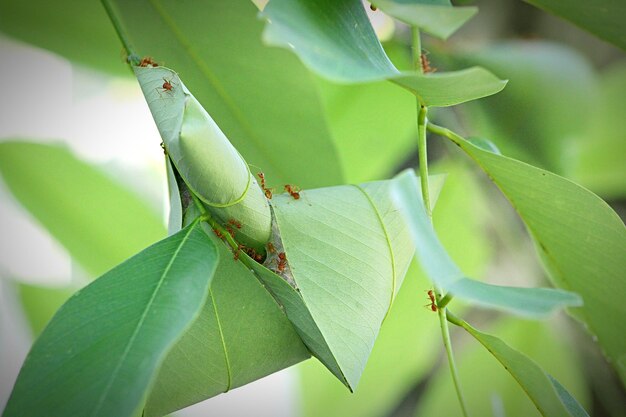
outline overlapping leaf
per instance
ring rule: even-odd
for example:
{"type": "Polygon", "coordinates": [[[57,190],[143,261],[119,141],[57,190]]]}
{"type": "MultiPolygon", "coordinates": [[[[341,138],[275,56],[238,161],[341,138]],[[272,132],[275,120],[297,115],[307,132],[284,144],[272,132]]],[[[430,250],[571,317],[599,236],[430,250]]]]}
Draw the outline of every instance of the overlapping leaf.
{"type": "Polygon", "coordinates": [[[523,288],[500,286],[484,283],[466,278],[462,272],[452,260],[441,244],[433,228],[424,208],[415,176],[409,172],[401,175],[396,181],[394,192],[398,206],[403,213],[411,230],[416,250],[418,261],[431,280],[446,291],[458,298],[468,300],[485,307],[495,308],[521,315],[531,317],[541,317],[566,306],[577,306],[581,304],[581,299],[577,295],[567,291],[543,288],[523,288]]]}
{"type": "Polygon", "coordinates": [[[152,246],[113,269],[70,298],[59,311],[35,343],[23,366],[3,416],[46,415],[81,416],[132,416],[140,407],[157,369],[169,349],[198,314],[205,300],[218,260],[216,248],[195,221],[192,225],[152,246]]]}
{"type": "Polygon", "coordinates": [[[485,151],[444,129],[437,129],[439,133],[446,134],[470,156],[489,176],[509,200],[525,223],[536,244],[539,253],[556,286],[579,293],[584,301],[584,306],[570,311],[586,323],[590,331],[597,336],[599,343],[615,367],[622,380],[626,382],[626,336],[626,324],[622,318],[626,316],[626,306],[623,302],[623,296],[626,292],[626,282],[623,278],[626,270],[626,227],[611,207],[593,193],[562,177],[504,156],[485,151]]]}
{"type": "Polygon", "coordinates": [[[334,81],[349,83],[388,79],[395,82],[416,95],[422,104],[432,106],[448,106],[494,94],[503,89],[506,83],[482,68],[470,68],[466,70],[446,73],[428,74],[401,73],[390,61],[377,38],[360,1],[356,0],[327,0],[312,2],[304,0],[274,0],[267,5],[262,14],[267,21],[264,37],[267,43],[292,49],[309,68],[334,81]]]}

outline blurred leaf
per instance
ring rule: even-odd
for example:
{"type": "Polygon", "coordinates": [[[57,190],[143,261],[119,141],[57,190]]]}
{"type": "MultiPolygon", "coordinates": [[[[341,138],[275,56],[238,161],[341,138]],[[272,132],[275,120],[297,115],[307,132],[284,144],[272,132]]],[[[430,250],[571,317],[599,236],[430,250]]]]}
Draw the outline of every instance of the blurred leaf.
{"type": "Polygon", "coordinates": [[[624,18],[626,15],[626,4],[621,0],[574,0],[570,1],[550,0],[524,0],[531,4],[565,19],[603,39],[614,44],[624,50],[626,50],[626,35],[623,29],[624,18]]]}
{"type": "Polygon", "coordinates": [[[602,74],[599,92],[600,96],[598,102],[589,115],[589,124],[586,135],[580,139],[575,155],[575,162],[566,172],[583,185],[604,197],[611,199],[626,198],[626,120],[623,116],[623,102],[626,95],[626,63],[622,61],[602,74]]]}
{"type": "Polygon", "coordinates": [[[176,69],[188,87],[237,149],[250,164],[265,172],[270,184],[295,183],[304,188],[342,183],[342,168],[324,119],[323,111],[315,86],[314,79],[289,52],[263,46],[261,39],[263,24],[257,17],[258,9],[248,0],[219,0],[200,7],[195,2],[162,2],[113,0],[114,8],[118,10],[121,23],[139,54],[152,56],[156,61],[176,69]]]}
{"type": "Polygon", "coordinates": [[[89,273],[96,276],[166,235],[162,221],[149,205],[132,192],[112,180],[97,169],[79,160],[63,147],[25,142],[2,142],[0,146],[0,174],[16,198],[69,252],[89,273]]]}
{"type": "Polygon", "coordinates": [[[46,415],[81,416],[131,416],[139,409],[156,371],[169,349],[198,314],[205,300],[218,260],[216,248],[196,222],[178,233],[146,249],[110,271],[71,297],[59,311],[34,345],[23,366],[3,416],[46,415]]]}
{"type": "Polygon", "coordinates": [[[45,287],[20,283],[18,287],[19,295],[26,316],[30,325],[34,338],[38,337],[55,313],[63,304],[77,289],[72,287],[63,287],[59,288],[53,287],[45,287]]]}
{"type": "Polygon", "coordinates": [[[336,82],[353,83],[388,79],[407,89],[417,96],[422,104],[436,106],[448,106],[494,94],[501,90],[506,83],[482,68],[471,68],[457,72],[430,74],[402,73],[394,66],[385,53],[371,26],[361,2],[357,0],[326,0],[314,2],[303,0],[272,0],[261,13],[267,21],[264,38],[268,43],[290,49],[299,56],[305,65],[327,78],[336,82]]]}
{"type": "Polygon", "coordinates": [[[427,215],[421,198],[417,178],[409,173],[403,173],[395,181],[394,192],[399,209],[404,215],[412,234],[416,250],[417,259],[431,281],[455,297],[472,302],[477,305],[490,308],[494,308],[524,316],[538,318],[545,316],[560,308],[580,305],[581,299],[575,294],[566,291],[546,288],[521,288],[493,285],[466,278],[460,269],[451,258],[439,240],[427,215]]]}
{"type": "MultiPolygon", "coordinates": [[[[431,368],[440,349],[438,320],[425,306],[426,290],[430,285],[423,273],[417,269],[414,262],[408,273],[387,317],[384,321],[357,390],[351,394],[336,379],[330,378],[325,368],[316,361],[308,361],[300,365],[302,406],[305,417],[325,416],[332,417],[377,417],[389,414],[414,386],[431,368]]],[[[468,170],[463,169],[457,164],[447,164],[440,169],[447,173],[445,184],[437,201],[434,216],[443,241],[457,262],[475,275],[483,272],[489,252],[483,225],[486,220],[486,211],[482,210],[484,196],[468,170]],[[461,212],[468,216],[459,216],[461,212]]]]}
{"type": "MultiPolygon", "coordinates": [[[[471,415],[482,416],[530,417],[541,415],[523,388],[500,363],[495,360],[491,353],[476,344],[463,344],[464,348],[457,356],[457,366],[465,398],[471,415]]],[[[581,362],[564,333],[544,322],[534,321],[521,321],[510,317],[499,321],[492,331],[497,334],[510,345],[520,350],[515,356],[522,357],[521,366],[528,364],[530,357],[544,369],[558,378],[579,398],[586,404],[590,402],[590,394],[587,390],[585,376],[581,368],[581,362]]],[[[457,401],[449,401],[456,395],[449,374],[442,367],[425,391],[414,416],[440,415],[453,416],[461,412],[457,401]]],[[[544,378],[543,385],[550,394],[551,390],[544,378]]],[[[532,364],[527,369],[536,369],[537,365],[532,364]]]]}
{"type": "MultiPolygon", "coordinates": [[[[241,386],[306,359],[311,356],[281,308],[248,267],[233,259],[233,253],[205,226],[206,232],[217,247],[220,259],[208,297],[200,315],[170,351],[165,359],[150,393],[144,411],[146,417],[161,416],[241,386]]],[[[199,215],[193,204],[185,214],[185,221],[190,221],[199,215]]]]}
{"type": "Polygon", "coordinates": [[[467,21],[478,12],[478,7],[452,7],[450,0],[374,0],[373,3],[383,11],[393,17],[409,25],[416,26],[421,30],[441,39],[445,40],[455,32],[467,21]]]}
{"type": "Polygon", "coordinates": [[[123,64],[122,47],[112,26],[100,2],[92,0],[85,1],[63,0],[52,2],[43,0],[27,1],[0,1],[0,31],[10,36],[61,55],[74,62],[117,75],[131,75],[123,64]]]}
{"type": "Polygon", "coordinates": [[[548,374],[535,362],[527,356],[510,347],[500,339],[494,336],[480,332],[466,323],[461,326],[484,346],[504,367],[516,380],[528,395],[542,415],[547,417],[564,416],[578,416],[587,414],[582,409],[574,407],[569,394],[562,395],[562,391],[566,391],[559,383],[558,387],[559,391],[553,382],[553,378],[548,374]],[[567,408],[561,398],[565,398],[568,404],[567,408]],[[573,414],[569,410],[576,410],[573,414]]]}
{"type": "Polygon", "coordinates": [[[626,267],[626,228],[616,213],[603,201],[591,192],[564,178],[507,157],[482,150],[444,129],[437,128],[437,133],[446,134],[470,156],[489,176],[509,200],[527,226],[554,284],[565,289],[575,291],[583,297],[584,307],[570,311],[586,323],[590,332],[596,336],[605,353],[612,362],[621,378],[626,381],[625,355],[626,349],[626,322],[621,318],[626,317],[626,305],[623,301],[623,296],[626,292],[626,282],[623,278],[626,267]]]}
{"type": "Polygon", "coordinates": [[[501,77],[509,79],[506,90],[499,94],[462,107],[467,113],[466,121],[472,134],[491,139],[504,154],[559,172],[563,171],[566,160],[570,155],[573,141],[585,135],[586,122],[594,105],[596,81],[590,65],[578,52],[561,45],[537,41],[515,41],[500,43],[482,50],[458,54],[458,68],[468,65],[482,65],[501,77]]]}

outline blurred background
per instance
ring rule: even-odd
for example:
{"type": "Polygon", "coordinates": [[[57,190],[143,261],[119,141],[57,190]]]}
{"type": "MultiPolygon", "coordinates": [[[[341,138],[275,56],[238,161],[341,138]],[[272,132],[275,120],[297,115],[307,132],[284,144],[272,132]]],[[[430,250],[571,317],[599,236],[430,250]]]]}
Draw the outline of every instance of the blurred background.
{"type": "MultiPolygon", "coordinates": [[[[0,410],[4,406],[29,346],[61,303],[77,288],[166,234],[167,194],[160,138],[138,85],[124,62],[123,51],[100,3],[92,0],[80,5],[68,1],[53,5],[6,2],[0,3],[0,142],[21,142],[25,153],[0,153],[0,306],[0,410]]],[[[432,65],[441,72],[480,64],[510,82],[501,94],[472,103],[431,112],[432,119],[468,136],[485,137],[497,144],[503,153],[570,178],[602,196],[624,219],[626,212],[626,60],[623,52],[574,26],[522,2],[511,0],[481,0],[456,4],[477,4],[481,12],[446,43],[424,35],[423,46],[432,65]]],[[[454,397],[435,316],[424,306],[429,283],[414,264],[384,325],[356,394],[351,394],[314,359],[176,413],[180,416],[353,416],[380,417],[461,415],[454,397]]],[[[530,240],[509,204],[455,147],[433,137],[428,144],[434,172],[449,173],[434,212],[436,229],[450,254],[469,276],[507,285],[547,285],[530,240]]],[[[403,168],[417,166],[414,98],[389,83],[342,86],[314,78],[338,162],[341,175],[321,181],[305,177],[297,183],[314,186],[388,178],[403,168]]],[[[593,416],[626,416],[625,392],[595,344],[580,325],[563,313],[546,322],[523,321],[454,304],[454,309],[465,314],[472,323],[503,338],[509,344],[533,358],[566,387],[593,416]]],[[[490,355],[463,334],[453,331],[453,345],[458,358],[461,379],[473,416],[528,416],[540,415],[516,383],[490,355]]],[[[410,67],[409,30],[380,12],[368,11],[389,55],[400,69],[410,67]]],[[[261,66],[247,74],[249,83],[265,75],[261,66]]],[[[289,105],[267,99],[267,104],[289,112],[289,105]]],[[[253,164],[254,155],[243,155],[253,164]]]]}

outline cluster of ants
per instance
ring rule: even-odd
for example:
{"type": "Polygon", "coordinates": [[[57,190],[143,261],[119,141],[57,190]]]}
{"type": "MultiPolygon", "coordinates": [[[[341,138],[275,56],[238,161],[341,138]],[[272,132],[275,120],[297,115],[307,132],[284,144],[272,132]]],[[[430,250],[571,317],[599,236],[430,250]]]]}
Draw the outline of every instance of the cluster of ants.
{"type": "MultiPolygon", "coordinates": [[[[234,261],[238,260],[242,251],[246,253],[251,258],[258,263],[262,264],[265,258],[263,254],[259,253],[253,248],[248,247],[239,243],[237,248],[234,252],[234,261]]],[[[234,239],[235,237],[235,229],[240,229],[244,226],[240,222],[235,219],[229,219],[225,227],[226,232],[234,239]]],[[[277,264],[275,272],[280,273],[284,272],[286,268],[286,255],[283,251],[277,254],[277,264]]],[[[272,242],[267,242],[267,253],[275,253],[276,251],[272,242]]],[[[218,238],[224,240],[224,235],[216,227],[212,230],[218,238]]]]}
{"type": "MultiPolygon", "coordinates": [[[[266,188],[266,181],[265,176],[261,171],[257,174],[260,179],[260,185],[267,199],[272,199],[273,193],[274,188],[266,188]]],[[[296,200],[300,199],[300,193],[301,189],[295,185],[287,184],[284,186],[284,190],[290,194],[292,198],[296,200]]]]}

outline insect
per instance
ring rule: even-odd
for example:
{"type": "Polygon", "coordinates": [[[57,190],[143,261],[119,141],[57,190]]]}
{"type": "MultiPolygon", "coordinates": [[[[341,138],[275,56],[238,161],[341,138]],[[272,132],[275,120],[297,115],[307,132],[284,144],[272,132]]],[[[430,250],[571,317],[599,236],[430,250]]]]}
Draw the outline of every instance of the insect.
{"type": "Polygon", "coordinates": [[[298,200],[300,197],[300,193],[301,189],[298,187],[290,184],[286,184],[284,187],[285,191],[289,193],[295,200],[298,200]]]}
{"type": "Polygon", "coordinates": [[[427,53],[421,53],[420,56],[420,62],[422,70],[425,73],[432,73],[436,72],[437,68],[433,67],[430,66],[430,63],[427,57],[427,53]]]}
{"type": "Polygon", "coordinates": [[[438,309],[436,303],[436,299],[433,290],[428,290],[427,294],[430,301],[430,303],[425,305],[425,307],[430,307],[430,309],[434,312],[436,312],[438,309]]]}
{"type": "Polygon", "coordinates": [[[165,78],[163,78],[164,82],[162,86],[163,90],[172,92],[173,90],[173,86],[172,81],[165,78]]]}
{"type": "Polygon", "coordinates": [[[260,172],[257,174],[260,179],[261,183],[261,187],[267,199],[271,199],[273,195],[272,192],[273,189],[269,188],[266,187],[266,183],[264,173],[260,172]]]}
{"type": "Polygon", "coordinates": [[[155,62],[151,57],[147,56],[142,58],[139,64],[140,67],[149,67],[147,66],[154,67],[158,67],[158,63],[155,62]]]}
{"type": "Polygon", "coordinates": [[[231,226],[226,226],[226,228],[225,228],[229,235],[234,239],[235,237],[235,230],[230,227],[231,226]]]}
{"type": "Polygon", "coordinates": [[[242,226],[241,222],[240,222],[235,219],[232,218],[228,220],[228,224],[233,226],[237,228],[237,229],[241,229],[242,227],[242,226]]]}
{"type": "Polygon", "coordinates": [[[244,249],[244,246],[240,244],[239,244],[237,248],[238,249],[234,251],[234,259],[236,262],[239,258],[241,250],[244,249]]]}
{"type": "Polygon", "coordinates": [[[275,249],[274,245],[270,242],[268,242],[267,245],[267,252],[270,253],[275,253],[275,249]]]}
{"type": "Polygon", "coordinates": [[[284,252],[280,252],[278,255],[277,271],[278,273],[282,273],[285,271],[286,265],[286,255],[284,252]]]}
{"type": "Polygon", "coordinates": [[[220,239],[223,239],[224,238],[223,234],[218,230],[219,229],[213,228],[213,231],[216,236],[220,239]]]}
{"type": "Polygon", "coordinates": [[[377,7],[375,5],[371,4],[370,5],[370,9],[373,11],[377,11],[377,7]]]}

